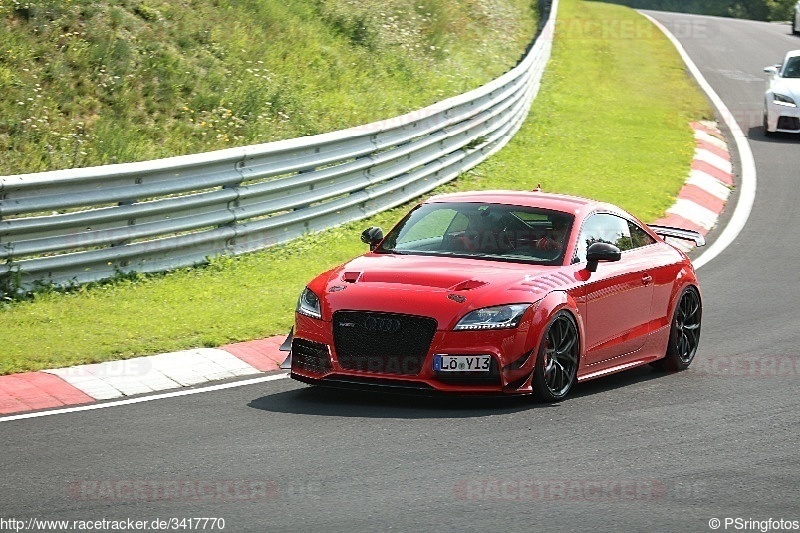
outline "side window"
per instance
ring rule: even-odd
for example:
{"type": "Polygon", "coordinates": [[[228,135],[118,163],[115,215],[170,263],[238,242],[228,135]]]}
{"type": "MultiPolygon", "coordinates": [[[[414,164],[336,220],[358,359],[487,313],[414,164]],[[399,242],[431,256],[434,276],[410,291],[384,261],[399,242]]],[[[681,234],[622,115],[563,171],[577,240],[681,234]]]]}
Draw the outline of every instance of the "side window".
{"type": "Polygon", "coordinates": [[[630,221],[628,221],[632,243],[634,248],[646,246],[655,243],[654,239],[640,227],[636,224],[630,221]]]}
{"type": "Polygon", "coordinates": [[[800,58],[794,57],[789,60],[783,68],[782,76],[786,78],[800,78],[800,58]]]}
{"type": "Polygon", "coordinates": [[[596,242],[604,242],[616,246],[622,251],[628,250],[634,248],[633,242],[627,220],[611,214],[599,213],[588,218],[584,224],[577,244],[576,255],[578,262],[582,262],[586,261],[586,252],[589,246],[596,242]]]}

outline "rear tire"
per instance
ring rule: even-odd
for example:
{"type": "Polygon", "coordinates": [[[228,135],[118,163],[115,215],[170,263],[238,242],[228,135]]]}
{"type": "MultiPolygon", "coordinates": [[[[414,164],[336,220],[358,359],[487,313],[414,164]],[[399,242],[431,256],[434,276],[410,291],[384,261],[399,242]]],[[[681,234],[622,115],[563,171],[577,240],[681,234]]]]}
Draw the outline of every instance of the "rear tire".
{"type": "Polygon", "coordinates": [[[580,353],[580,344],[577,325],[572,315],[568,312],[562,310],[555,315],[548,326],[538,352],[537,358],[533,373],[532,385],[535,396],[539,401],[551,403],[560,401],[566,397],[576,381],[577,372],[580,353]]]}
{"type": "Polygon", "coordinates": [[[699,342],[702,314],[702,306],[699,293],[695,287],[687,287],[682,293],[674,312],[665,358],[652,365],[667,371],[680,371],[688,368],[695,356],[699,342]]]}

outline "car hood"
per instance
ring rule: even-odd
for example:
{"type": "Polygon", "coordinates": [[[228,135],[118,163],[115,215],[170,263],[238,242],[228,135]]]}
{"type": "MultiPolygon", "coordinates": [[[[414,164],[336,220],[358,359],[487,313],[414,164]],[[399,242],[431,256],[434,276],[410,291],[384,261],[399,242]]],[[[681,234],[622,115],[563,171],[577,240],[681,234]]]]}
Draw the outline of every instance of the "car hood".
{"type": "Polygon", "coordinates": [[[333,312],[340,310],[364,310],[433,316],[442,328],[452,327],[461,316],[475,309],[501,304],[535,302],[554,290],[567,290],[578,283],[577,268],[535,265],[464,258],[414,255],[396,255],[369,253],[321,275],[308,286],[320,296],[323,303],[323,319],[330,320],[333,312]]]}
{"type": "Polygon", "coordinates": [[[796,102],[800,103],[800,78],[775,78],[772,82],[770,88],[773,93],[778,93],[793,98],[796,102]]]}

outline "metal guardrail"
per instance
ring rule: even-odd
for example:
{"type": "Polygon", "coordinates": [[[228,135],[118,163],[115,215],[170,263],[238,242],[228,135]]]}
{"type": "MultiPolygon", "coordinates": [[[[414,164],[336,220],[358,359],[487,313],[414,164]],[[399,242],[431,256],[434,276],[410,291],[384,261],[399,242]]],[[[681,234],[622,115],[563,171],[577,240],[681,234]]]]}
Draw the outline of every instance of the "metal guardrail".
{"type": "Polygon", "coordinates": [[[524,121],[550,55],[558,0],[554,0],[538,38],[516,67],[483,87],[402,116],[332,133],[199,154],[143,162],[0,177],[0,287],[28,288],[38,282],[61,284],[80,283],[108,278],[124,271],[153,272],[197,264],[219,254],[236,254],[259,249],[382,211],[416,198],[480,163],[507,143],[524,121]]]}

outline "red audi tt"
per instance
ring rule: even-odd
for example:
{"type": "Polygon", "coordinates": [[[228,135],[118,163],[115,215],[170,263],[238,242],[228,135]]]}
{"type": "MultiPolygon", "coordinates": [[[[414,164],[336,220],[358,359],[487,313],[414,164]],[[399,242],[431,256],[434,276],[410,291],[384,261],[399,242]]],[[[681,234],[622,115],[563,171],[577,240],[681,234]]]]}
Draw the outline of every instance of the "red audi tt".
{"type": "Polygon", "coordinates": [[[299,296],[294,330],[284,345],[291,351],[283,367],[291,369],[291,377],[308,384],[427,392],[533,394],[547,403],[563,399],[576,383],[645,364],[673,371],[688,368],[698,348],[702,311],[700,291],[692,264],[686,255],[663,238],[689,239],[702,246],[704,237],[693,231],[644,224],[616,206],[577,197],[539,192],[485,191],[434,196],[416,207],[384,236],[380,228],[368,228],[361,239],[370,245],[370,252],[314,278],[299,296]]]}

